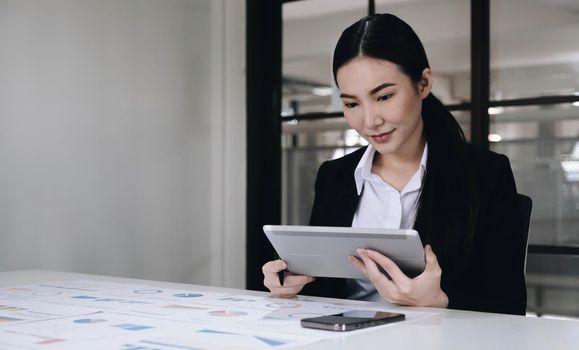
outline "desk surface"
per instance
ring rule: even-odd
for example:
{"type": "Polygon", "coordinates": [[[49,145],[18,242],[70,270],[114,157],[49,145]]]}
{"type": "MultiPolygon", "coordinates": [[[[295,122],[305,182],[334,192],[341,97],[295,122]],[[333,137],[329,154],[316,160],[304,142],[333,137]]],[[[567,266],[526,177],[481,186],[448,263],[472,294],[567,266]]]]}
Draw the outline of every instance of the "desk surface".
{"type": "MultiPolygon", "coordinates": [[[[362,332],[344,333],[340,336],[317,343],[306,345],[301,349],[356,349],[385,347],[392,349],[579,349],[579,322],[504,315],[439,309],[435,309],[438,315],[424,319],[401,323],[387,327],[369,329],[362,332]]],[[[193,285],[82,274],[39,270],[29,270],[25,271],[0,272],[0,287],[12,286],[33,283],[60,281],[70,279],[87,279],[99,281],[127,283],[138,283],[167,288],[178,288],[188,290],[200,290],[210,292],[232,292],[238,294],[263,296],[268,294],[260,292],[193,285]]],[[[372,305],[371,303],[322,298],[309,298],[321,301],[352,305],[357,304],[372,305]]],[[[432,311],[433,309],[395,307],[399,310],[413,310],[432,311]]]]}

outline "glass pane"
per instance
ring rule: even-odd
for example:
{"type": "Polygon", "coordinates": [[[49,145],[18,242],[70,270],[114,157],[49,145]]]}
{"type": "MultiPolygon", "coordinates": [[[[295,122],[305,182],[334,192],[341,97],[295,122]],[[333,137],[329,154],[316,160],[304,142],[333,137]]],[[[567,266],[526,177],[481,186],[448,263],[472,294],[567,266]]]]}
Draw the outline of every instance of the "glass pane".
{"type": "Polygon", "coordinates": [[[579,0],[492,0],[491,8],[491,100],[495,100],[554,95],[571,95],[579,92],[579,47],[577,39],[579,35],[579,0]]]}
{"type": "Polygon", "coordinates": [[[411,25],[423,43],[432,69],[435,76],[433,92],[444,104],[452,104],[470,101],[470,1],[458,0],[443,0],[439,1],[425,0],[416,0],[412,1],[377,1],[376,12],[381,13],[392,13],[411,25]]]}
{"type": "Polygon", "coordinates": [[[560,105],[513,107],[497,110],[491,118],[491,134],[489,138],[495,140],[491,144],[491,150],[507,155],[510,159],[519,192],[533,198],[533,209],[529,237],[530,244],[562,245],[579,245],[579,171],[579,108],[570,104],[560,105]]]}
{"type": "MultiPolygon", "coordinates": [[[[331,69],[331,58],[335,44],[343,29],[367,14],[368,1],[362,0],[350,1],[318,0],[289,2],[283,5],[283,82],[282,115],[292,115],[300,113],[341,111],[341,107],[333,81],[331,69]]],[[[435,74],[434,94],[446,104],[452,104],[470,101],[470,6],[468,1],[456,0],[434,1],[428,0],[420,0],[401,2],[383,0],[377,2],[376,11],[393,13],[409,23],[415,30],[423,42],[432,68],[435,74]],[[432,17],[436,16],[437,20],[433,22],[432,17]]]]}
{"type": "Polygon", "coordinates": [[[297,225],[308,225],[309,218],[314,198],[314,184],[318,168],[324,161],[337,158],[354,151],[363,145],[367,145],[367,142],[348,126],[343,118],[310,121],[302,121],[294,124],[288,123],[283,123],[282,150],[282,223],[297,225]]]}
{"type": "Polygon", "coordinates": [[[454,111],[450,112],[452,113],[458,122],[465,136],[466,140],[470,142],[471,136],[471,124],[470,119],[471,121],[471,115],[470,111],[454,111]]]}
{"type": "Polygon", "coordinates": [[[528,294],[527,311],[545,316],[549,315],[560,315],[573,316],[575,320],[579,320],[579,281],[579,256],[574,255],[530,254],[529,253],[527,261],[527,270],[526,281],[528,294]]]}
{"type": "Polygon", "coordinates": [[[353,0],[337,2],[333,0],[303,0],[283,4],[283,61],[282,70],[283,80],[282,115],[293,115],[299,113],[340,111],[341,105],[335,91],[332,74],[331,64],[334,47],[342,31],[348,26],[366,15],[368,10],[368,0],[353,0]]]}

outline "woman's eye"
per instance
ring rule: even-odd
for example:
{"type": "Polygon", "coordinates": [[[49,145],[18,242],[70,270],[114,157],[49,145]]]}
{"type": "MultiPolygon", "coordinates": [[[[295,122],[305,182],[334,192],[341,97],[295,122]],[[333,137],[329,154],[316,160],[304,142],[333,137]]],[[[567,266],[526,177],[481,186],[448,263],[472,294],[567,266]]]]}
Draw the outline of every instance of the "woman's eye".
{"type": "Polygon", "coordinates": [[[378,99],[378,101],[385,101],[391,98],[393,94],[388,94],[386,95],[380,96],[378,99]]]}
{"type": "Polygon", "coordinates": [[[354,103],[344,103],[344,107],[349,109],[352,108],[353,108],[358,104],[354,103]]]}

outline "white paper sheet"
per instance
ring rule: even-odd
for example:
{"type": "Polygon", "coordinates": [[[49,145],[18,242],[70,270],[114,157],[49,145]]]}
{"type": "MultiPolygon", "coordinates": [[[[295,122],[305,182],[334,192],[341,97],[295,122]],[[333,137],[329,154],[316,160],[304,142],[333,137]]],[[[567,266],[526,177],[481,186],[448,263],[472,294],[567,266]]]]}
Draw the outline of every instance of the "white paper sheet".
{"type": "MultiPolygon", "coordinates": [[[[298,299],[283,299],[266,297],[162,288],[152,286],[110,283],[86,280],[74,280],[56,283],[27,285],[0,289],[0,349],[117,349],[121,350],[218,349],[281,349],[317,342],[344,334],[301,328],[299,321],[303,318],[334,314],[356,309],[368,309],[367,304],[338,304],[298,299]]],[[[405,312],[408,322],[436,314],[421,312],[405,312]]]]}

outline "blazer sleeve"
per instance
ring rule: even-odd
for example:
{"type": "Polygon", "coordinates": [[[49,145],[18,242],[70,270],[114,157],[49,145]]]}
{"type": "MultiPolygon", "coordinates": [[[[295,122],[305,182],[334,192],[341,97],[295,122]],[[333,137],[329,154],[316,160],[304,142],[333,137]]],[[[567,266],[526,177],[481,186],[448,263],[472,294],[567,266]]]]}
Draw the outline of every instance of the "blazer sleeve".
{"type": "Polygon", "coordinates": [[[507,157],[500,155],[491,167],[496,175],[485,172],[491,180],[487,186],[481,186],[481,198],[489,198],[485,201],[481,201],[482,206],[479,213],[479,228],[475,242],[473,260],[462,281],[457,281],[453,289],[449,291],[449,308],[524,315],[526,308],[526,290],[524,273],[524,268],[526,253],[526,243],[518,201],[514,177],[507,157]]]}

